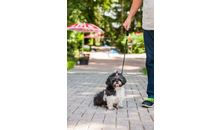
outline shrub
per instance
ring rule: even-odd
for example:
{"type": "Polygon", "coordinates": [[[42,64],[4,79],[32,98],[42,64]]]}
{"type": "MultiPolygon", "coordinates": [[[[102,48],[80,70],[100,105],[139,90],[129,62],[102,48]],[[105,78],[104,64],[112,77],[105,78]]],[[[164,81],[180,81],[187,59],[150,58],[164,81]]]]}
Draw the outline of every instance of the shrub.
{"type": "Polygon", "coordinates": [[[89,41],[89,45],[93,45],[93,40],[94,42],[93,38],[90,38],[89,41]]]}
{"type": "Polygon", "coordinates": [[[72,57],[70,58],[67,57],[67,70],[73,68],[75,64],[76,64],[78,60],[77,59],[72,57]]]}
{"type": "Polygon", "coordinates": [[[95,43],[96,46],[100,46],[100,43],[95,43]]]}
{"type": "Polygon", "coordinates": [[[74,61],[67,61],[67,70],[73,68],[73,66],[74,66],[76,62],[74,61]]]}
{"type": "MultiPolygon", "coordinates": [[[[145,48],[144,43],[143,34],[139,35],[135,35],[134,33],[130,34],[128,35],[130,36],[124,36],[122,42],[121,40],[121,45],[123,45],[123,47],[122,49],[124,50],[123,48],[125,48],[126,40],[128,38],[133,40],[129,41],[129,43],[132,43],[132,53],[143,53],[145,52],[145,48]]],[[[129,50],[129,53],[131,53],[131,50],[129,50]]]]}
{"type": "MultiPolygon", "coordinates": [[[[90,48],[83,48],[83,51],[88,52],[90,51],[90,48]]],[[[81,48],[81,50],[82,50],[82,49],[81,48]]]]}

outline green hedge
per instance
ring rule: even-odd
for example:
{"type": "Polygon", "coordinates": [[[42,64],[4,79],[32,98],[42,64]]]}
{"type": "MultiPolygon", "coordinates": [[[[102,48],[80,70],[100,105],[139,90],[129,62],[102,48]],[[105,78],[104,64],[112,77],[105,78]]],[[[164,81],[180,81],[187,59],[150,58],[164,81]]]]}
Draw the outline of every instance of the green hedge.
{"type": "Polygon", "coordinates": [[[100,46],[102,44],[98,43],[95,43],[96,46],[100,46]]]}
{"type": "Polygon", "coordinates": [[[75,60],[73,61],[67,61],[67,70],[73,68],[73,67],[76,63],[78,61],[75,60]]]}
{"type": "MultiPolygon", "coordinates": [[[[83,48],[83,51],[86,52],[90,52],[91,51],[90,48],[83,48]]],[[[82,49],[81,47],[80,52],[82,49]]]]}
{"type": "MultiPolygon", "coordinates": [[[[124,49],[126,41],[127,38],[131,38],[133,40],[129,41],[128,42],[128,43],[132,43],[132,53],[143,53],[145,52],[145,48],[144,43],[143,34],[139,35],[135,35],[135,33],[130,33],[128,37],[124,35],[122,39],[118,39],[121,40],[122,51],[123,50],[124,52],[124,49]]],[[[129,53],[131,53],[130,49],[129,48],[129,53]]]]}

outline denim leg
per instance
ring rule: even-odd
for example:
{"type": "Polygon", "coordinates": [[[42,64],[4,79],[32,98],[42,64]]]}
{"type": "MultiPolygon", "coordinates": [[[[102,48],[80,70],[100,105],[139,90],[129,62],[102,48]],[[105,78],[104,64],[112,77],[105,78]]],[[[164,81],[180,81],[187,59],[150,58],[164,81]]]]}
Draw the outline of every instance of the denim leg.
{"type": "Polygon", "coordinates": [[[144,40],[146,55],[147,56],[146,61],[146,66],[147,70],[148,80],[147,90],[148,98],[154,98],[154,30],[144,30],[144,40]]]}

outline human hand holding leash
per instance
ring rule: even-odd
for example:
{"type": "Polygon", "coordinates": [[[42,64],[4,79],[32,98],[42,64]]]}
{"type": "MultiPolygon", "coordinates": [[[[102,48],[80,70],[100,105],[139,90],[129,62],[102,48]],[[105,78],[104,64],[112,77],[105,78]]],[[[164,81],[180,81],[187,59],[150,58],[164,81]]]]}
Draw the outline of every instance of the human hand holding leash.
{"type": "Polygon", "coordinates": [[[123,25],[126,30],[128,31],[131,27],[130,28],[131,22],[132,17],[136,14],[136,13],[140,7],[141,7],[142,3],[143,0],[133,0],[131,8],[128,16],[126,20],[123,25]]]}
{"type": "Polygon", "coordinates": [[[123,24],[124,28],[128,31],[131,27],[130,28],[131,22],[131,18],[128,17],[124,23],[123,24]]]}

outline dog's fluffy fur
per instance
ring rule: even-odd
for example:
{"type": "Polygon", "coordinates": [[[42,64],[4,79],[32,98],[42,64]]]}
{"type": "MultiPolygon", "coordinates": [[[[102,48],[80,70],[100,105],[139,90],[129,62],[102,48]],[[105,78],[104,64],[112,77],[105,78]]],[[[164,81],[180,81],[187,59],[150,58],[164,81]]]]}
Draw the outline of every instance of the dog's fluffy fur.
{"type": "Polygon", "coordinates": [[[124,86],[123,85],[127,82],[124,76],[120,73],[117,72],[119,71],[115,71],[114,73],[110,75],[106,81],[106,85],[107,85],[106,89],[102,91],[95,95],[94,100],[94,105],[99,106],[106,106],[106,104],[109,109],[114,109],[113,105],[117,105],[117,108],[122,108],[123,106],[123,102],[125,94],[124,86]]]}

